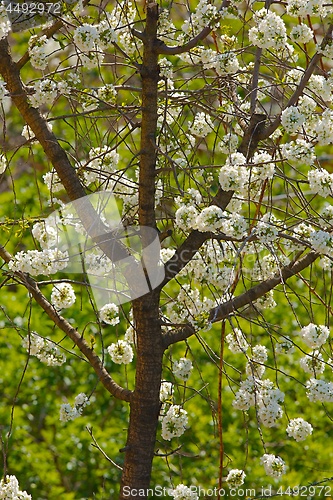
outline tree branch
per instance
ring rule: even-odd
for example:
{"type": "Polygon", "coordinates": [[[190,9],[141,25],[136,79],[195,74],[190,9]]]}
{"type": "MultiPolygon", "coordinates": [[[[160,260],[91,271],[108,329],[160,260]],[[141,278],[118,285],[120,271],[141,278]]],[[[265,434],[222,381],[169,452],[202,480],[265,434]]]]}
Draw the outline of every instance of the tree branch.
{"type": "MultiPolygon", "coordinates": [[[[321,58],[323,53],[320,51],[324,49],[328,42],[332,40],[333,24],[330,24],[326,34],[321,43],[320,48],[312,58],[305,72],[294,93],[289,100],[286,105],[284,109],[295,105],[297,101],[302,94],[307,84],[315,69],[317,64],[321,58]]],[[[281,114],[276,117],[276,118],[270,125],[261,132],[259,139],[262,140],[266,139],[276,130],[280,123],[281,119],[281,114]]]]}
{"type": "MultiPolygon", "coordinates": [[[[213,323],[223,320],[243,307],[254,303],[259,298],[263,296],[280,284],[285,282],[291,277],[296,275],[311,265],[319,256],[317,252],[311,251],[301,259],[290,263],[282,268],[279,273],[272,278],[266,280],[251,288],[240,295],[210,310],[209,321],[213,323]]],[[[195,334],[195,330],[193,326],[189,324],[174,332],[169,332],[164,335],[164,344],[166,348],[172,344],[186,339],[195,334]]]]}
{"type": "Polygon", "coordinates": [[[18,66],[14,63],[10,54],[9,45],[7,39],[0,40],[0,73],[3,77],[7,88],[13,101],[25,122],[29,125],[39,143],[40,143],[47,157],[55,169],[71,201],[83,199],[74,204],[83,225],[89,235],[94,239],[105,254],[113,261],[118,261],[129,257],[129,251],[115,238],[110,237],[110,230],[102,221],[99,215],[94,209],[86,196],[86,192],[80,182],[75,170],[69,160],[66,153],[60,145],[55,135],[49,128],[47,122],[41,115],[38,109],[32,107],[29,103],[26,90],[22,83],[18,66]]]}
{"type": "MultiPolygon", "coordinates": [[[[188,52],[193,48],[201,41],[205,39],[210,33],[214,29],[208,25],[207,27],[203,28],[201,32],[194,37],[185,44],[181,46],[177,46],[173,47],[172,46],[168,46],[163,42],[161,40],[157,40],[155,49],[158,54],[165,55],[175,55],[183,53],[188,52]]],[[[218,10],[220,12],[228,6],[230,2],[229,0],[223,0],[222,7],[218,10]]]]}
{"type": "MultiPolygon", "coordinates": [[[[178,274],[193,257],[205,241],[212,237],[210,232],[202,233],[194,229],[176,251],[172,258],[167,261],[165,265],[165,277],[161,285],[161,289],[173,278],[178,274]]],[[[245,156],[247,160],[251,158],[257,147],[262,129],[265,123],[266,115],[258,114],[253,114],[247,128],[244,132],[243,138],[237,150],[245,156]]],[[[235,191],[225,191],[220,188],[217,193],[210,203],[210,205],[218,205],[222,210],[226,209],[235,191]]]]}
{"type": "MultiPolygon", "coordinates": [[[[75,344],[87,359],[94,370],[98,378],[108,392],[118,399],[129,402],[131,401],[132,391],[124,388],[117,384],[110,375],[102,364],[101,360],[76,329],[64,318],[59,314],[41,292],[36,282],[27,274],[20,272],[13,273],[25,287],[31,295],[48,316],[75,344]]],[[[9,252],[0,244],[0,255],[7,264],[12,258],[9,252]]]]}

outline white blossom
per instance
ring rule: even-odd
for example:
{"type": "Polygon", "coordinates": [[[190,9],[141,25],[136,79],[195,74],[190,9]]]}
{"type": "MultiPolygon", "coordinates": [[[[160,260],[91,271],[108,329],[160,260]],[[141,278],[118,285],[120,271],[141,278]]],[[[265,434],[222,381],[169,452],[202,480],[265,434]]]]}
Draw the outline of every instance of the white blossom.
{"type": "Polygon", "coordinates": [[[0,499],[11,500],[31,500],[32,497],[25,491],[21,491],[19,488],[19,484],[16,476],[12,475],[7,475],[5,478],[0,480],[0,499]]]}
{"type": "Polygon", "coordinates": [[[211,119],[209,115],[208,115],[203,112],[200,112],[196,114],[193,122],[190,126],[189,132],[194,135],[200,137],[205,137],[212,131],[214,127],[211,119]]]}
{"type": "Polygon", "coordinates": [[[113,362],[117,364],[128,364],[132,361],[133,357],[133,350],[130,344],[124,340],[119,340],[115,343],[112,343],[107,349],[108,352],[113,362]]]}
{"type": "Polygon", "coordinates": [[[300,359],[300,365],[305,372],[314,375],[323,373],[325,369],[325,364],[323,361],[323,357],[321,353],[318,353],[320,352],[316,350],[312,352],[305,356],[300,359]]]}
{"type": "Polygon", "coordinates": [[[196,8],[195,12],[191,15],[190,19],[185,20],[182,26],[182,30],[186,35],[191,36],[195,35],[201,32],[203,28],[208,26],[212,27],[216,26],[219,20],[220,16],[216,7],[210,3],[206,0],[200,0],[196,8]]]}
{"type": "Polygon", "coordinates": [[[83,24],[76,28],[74,33],[73,40],[77,48],[84,52],[88,52],[92,51],[96,48],[96,44],[99,39],[99,34],[97,29],[95,26],[88,24],[83,24]]]}
{"type": "Polygon", "coordinates": [[[286,429],[288,436],[293,437],[297,442],[305,440],[308,436],[312,434],[313,430],[313,428],[311,424],[310,424],[302,418],[297,418],[290,420],[290,421],[286,429]]]}
{"type": "Polygon", "coordinates": [[[333,236],[325,231],[321,230],[311,232],[309,239],[310,243],[313,249],[319,253],[324,254],[330,257],[333,257],[333,236]]]}
{"type": "Polygon", "coordinates": [[[314,36],[313,32],[308,26],[303,23],[300,24],[295,26],[294,25],[290,33],[290,36],[293,42],[301,44],[307,43],[311,41],[312,40],[314,36]]]}
{"type": "Polygon", "coordinates": [[[8,5],[1,1],[0,4],[0,40],[6,37],[11,30],[11,24],[7,15],[7,11],[6,9],[8,5]]]}
{"type": "Polygon", "coordinates": [[[35,82],[33,86],[34,94],[29,96],[29,101],[32,107],[38,108],[39,106],[49,104],[47,105],[52,105],[58,94],[58,89],[57,84],[53,81],[49,79],[45,78],[45,79],[35,82]]]}
{"type": "Polygon", "coordinates": [[[243,470],[235,469],[231,469],[233,470],[230,470],[226,478],[226,482],[227,482],[230,488],[238,488],[244,484],[244,482],[246,475],[243,470]]]}
{"type": "Polygon", "coordinates": [[[34,238],[38,241],[43,249],[46,249],[55,246],[57,242],[57,238],[58,234],[55,226],[44,221],[35,223],[32,229],[32,234],[34,238]]]}
{"type": "Polygon", "coordinates": [[[28,52],[30,57],[30,61],[33,67],[37,69],[44,70],[47,66],[48,62],[47,59],[48,55],[46,51],[46,47],[48,43],[48,40],[45,34],[39,37],[35,35],[30,37],[28,45],[28,52]]]}
{"type": "Polygon", "coordinates": [[[330,174],[327,170],[323,169],[313,169],[308,172],[308,179],[311,191],[324,197],[327,197],[333,194],[333,174],[330,174]]]}
{"type": "Polygon", "coordinates": [[[189,378],[191,374],[193,367],[191,360],[187,358],[180,358],[179,360],[174,362],[173,365],[173,372],[175,376],[176,377],[181,379],[182,380],[187,381],[189,378]]]}
{"type": "Polygon", "coordinates": [[[4,103],[5,97],[9,95],[9,94],[6,88],[6,83],[2,80],[0,78],[0,105],[4,103]]]}
{"type": "Polygon", "coordinates": [[[272,427],[276,425],[276,420],[282,417],[282,410],[279,403],[284,401],[284,393],[274,387],[274,384],[269,380],[261,380],[251,374],[245,381],[241,382],[240,388],[236,394],[232,405],[237,409],[245,411],[253,406],[257,406],[257,413],[261,423],[267,427],[272,427]]]}
{"type": "Polygon", "coordinates": [[[270,476],[278,478],[285,474],[286,470],[285,462],[278,456],[276,456],[272,454],[265,454],[261,457],[260,461],[264,466],[266,474],[270,476]]]}
{"type": "Polygon", "coordinates": [[[306,394],[310,402],[333,402],[333,382],[327,382],[324,380],[319,380],[314,378],[310,378],[306,385],[306,390],[307,388],[306,394]]]}
{"type": "Polygon", "coordinates": [[[160,401],[163,403],[169,400],[172,395],[173,390],[173,386],[172,382],[164,381],[161,382],[160,393],[160,401]]]}
{"type": "Polygon", "coordinates": [[[218,150],[223,153],[231,155],[230,154],[237,149],[239,140],[238,136],[235,134],[230,132],[223,137],[221,141],[218,145],[218,150]]]}
{"type": "Polygon", "coordinates": [[[303,340],[307,346],[313,349],[317,349],[321,347],[325,343],[328,338],[330,334],[329,328],[324,325],[316,325],[311,323],[304,327],[303,327],[300,333],[303,340]]]}
{"type": "Polygon", "coordinates": [[[225,339],[231,352],[236,353],[245,352],[249,347],[249,345],[245,337],[245,336],[241,330],[237,328],[234,328],[232,332],[233,333],[228,334],[225,339]]]}
{"type": "Polygon", "coordinates": [[[215,205],[208,206],[210,207],[205,207],[197,217],[196,219],[195,226],[200,232],[209,232],[207,231],[215,232],[221,230],[222,224],[224,217],[224,213],[221,208],[215,205]]]}
{"type": "Polygon", "coordinates": [[[8,267],[13,271],[19,271],[31,274],[31,275],[36,276],[42,274],[46,275],[55,273],[66,268],[68,263],[68,252],[63,252],[57,249],[44,249],[43,251],[31,250],[18,252],[8,264],[8,267]]]}
{"type": "Polygon", "coordinates": [[[179,437],[185,432],[188,421],[187,412],[178,405],[171,405],[163,418],[162,423],[162,438],[166,440],[170,440],[174,437],[179,437]]]}
{"type": "Polygon", "coordinates": [[[188,231],[196,227],[196,224],[198,213],[197,209],[193,206],[189,205],[186,205],[179,207],[175,214],[175,222],[176,226],[185,231],[188,231]]]}
{"type": "Polygon", "coordinates": [[[281,123],[284,128],[287,132],[292,134],[297,133],[305,122],[305,118],[304,114],[300,112],[297,106],[290,106],[283,111],[281,115],[281,123]]]}
{"type": "Polygon", "coordinates": [[[280,16],[273,12],[262,9],[255,13],[255,17],[256,25],[249,30],[249,40],[255,45],[262,48],[284,49],[286,45],[287,41],[286,28],[283,20],[280,16]]]}
{"type": "Polygon", "coordinates": [[[64,422],[73,420],[81,416],[84,408],[91,403],[85,393],[79,393],[75,398],[73,407],[67,403],[61,405],[60,410],[60,421],[64,422]]]}
{"type": "Polygon", "coordinates": [[[303,139],[296,139],[296,141],[292,141],[281,145],[281,151],[283,156],[289,161],[293,163],[300,164],[305,164],[312,165],[314,162],[316,157],[315,157],[313,145],[303,139]]]}
{"type": "Polygon", "coordinates": [[[109,303],[105,305],[100,309],[99,313],[101,321],[105,321],[104,322],[113,326],[117,325],[120,321],[119,314],[119,310],[118,306],[114,303],[109,303]]]}
{"type": "Polygon", "coordinates": [[[178,484],[177,487],[169,492],[173,497],[174,500],[199,500],[199,498],[196,492],[192,489],[182,484],[178,484]]]}
{"type": "Polygon", "coordinates": [[[35,356],[42,362],[49,366],[60,366],[66,362],[66,357],[60,350],[58,346],[54,343],[40,336],[33,332],[32,332],[22,340],[22,345],[27,351],[31,355],[35,356]]]}
{"type": "Polygon", "coordinates": [[[68,308],[72,306],[75,302],[76,298],[74,290],[72,286],[68,283],[60,283],[55,285],[54,286],[51,295],[51,302],[55,308],[59,309],[68,308]]]}
{"type": "Polygon", "coordinates": [[[242,188],[248,184],[249,180],[249,173],[246,167],[245,168],[246,161],[245,157],[240,153],[232,153],[228,158],[224,166],[220,169],[219,178],[219,182],[222,189],[226,191],[231,190],[238,190],[242,188]]]}
{"type": "Polygon", "coordinates": [[[5,155],[0,154],[0,175],[4,173],[7,167],[7,160],[5,155]]]}
{"type": "Polygon", "coordinates": [[[51,193],[55,193],[60,191],[65,188],[62,184],[58,175],[55,171],[51,171],[53,172],[48,172],[43,175],[44,184],[45,183],[51,193]]]}

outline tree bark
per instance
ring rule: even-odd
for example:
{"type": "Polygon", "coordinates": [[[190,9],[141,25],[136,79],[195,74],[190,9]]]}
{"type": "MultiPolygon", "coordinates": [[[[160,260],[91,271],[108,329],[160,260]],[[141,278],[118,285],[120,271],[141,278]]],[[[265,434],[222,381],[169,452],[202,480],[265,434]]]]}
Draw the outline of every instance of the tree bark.
{"type": "MultiPolygon", "coordinates": [[[[160,406],[160,400],[159,396],[162,370],[162,362],[164,347],[159,316],[160,289],[156,289],[148,294],[135,300],[133,304],[133,314],[136,336],[137,362],[135,388],[131,398],[130,407],[130,417],[127,440],[125,448],[125,459],[121,483],[120,499],[141,498],[147,498],[151,475],[160,406]]],[[[157,36],[158,5],[150,2],[147,6],[146,26],[141,38],[144,45],[143,60],[140,70],[142,82],[142,110],[140,164],[139,185],[139,221],[140,227],[156,228],[155,209],[156,151],[157,111],[157,94],[159,74],[157,47],[157,36]]],[[[150,235],[142,231],[142,247],[148,246],[150,235]]]]}

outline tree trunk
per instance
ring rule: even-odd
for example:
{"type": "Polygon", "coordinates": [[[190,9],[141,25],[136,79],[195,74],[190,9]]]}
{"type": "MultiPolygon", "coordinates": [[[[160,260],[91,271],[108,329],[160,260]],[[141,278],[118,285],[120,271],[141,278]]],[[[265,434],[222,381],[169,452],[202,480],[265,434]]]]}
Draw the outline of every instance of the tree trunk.
{"type": "MultiPolygon", "coordinates": [[[[125,449],[125,460],[122,477],[120,496],[121,500],[132,498],[146,498],[146,492],[149,487],[155,446],[160,404],[159,396],[162,370],[162,361],[164,349],[159,316],[159,307],[160,291],[157,289],[133,302],[133,314],[137,343],[137,360],[135,389],[131,399],[130,408],[130,418],[127,441],[125,449]]],[[[142,36],[144,46],[143,59],[140,71],[142,82],[142,110],[140,164],[139,185],[139,221],[140,227],[147,227],[156,228],[155,209],[156,143],[157,115],[157,90],[159,77],[158,56],[156,51],[158,10],[157,4],[151,3],[147,5],[146,27],[142,36]]],[[[148,246],[150,235],[142,231],[142,247],[148,246]]]]}
{"type": "Polygon", "coordinates": [[[126,452],[121,484],[120,499],[137,498],[136,491],[141,490],[140,498],[147,498],[141,494],[149,488],[156,437],[156,433],[160,406],[159,394],[162,368],[163,346],[159,321],[159,292],[154,292],[138,300],[133,304],[133,314],[136,319],[137,347],[136,387],[131,399],[130,408],[130,418],[127,442],[125,448],[126,452]]]}

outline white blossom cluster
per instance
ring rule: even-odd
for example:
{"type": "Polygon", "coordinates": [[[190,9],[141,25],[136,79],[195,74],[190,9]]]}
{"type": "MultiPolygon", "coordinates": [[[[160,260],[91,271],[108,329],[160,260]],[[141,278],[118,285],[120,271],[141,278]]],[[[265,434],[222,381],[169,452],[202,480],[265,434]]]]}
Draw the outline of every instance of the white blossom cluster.
{"type": "Polygon", "coordinates": [[[306,119],[305,115],[301,112],[297,106],[290,106],[283,111],[281,115],[281,123],[285,130],[290,134],[294,134],[299,132],[306,119]]]}
{"type": "Polygon", "coordinates": [[[43,180],[45,184],[51,193],[55,193],[60,191],[64,189],[64,187],[60,180],[60,179],[57,173],[58,172],[52,171],[47,173],[43,175],[43,180]]]}
{"type": "Polygon", "coordinates": [[[192,489],[182,484],[178,484],[177,487],[169,492],[173,497],[174,500],[199,500],[199,498],[196,492],[192,489]]]}
{"type": "Polygon", "coordinates": [[[46,79],[36,81],[33,86],[34,93],[29,96],[29,102],[32,107],[37,108],[43,105],[51,105],[54,101],[58,95],[59,91],[57,84],[52,80],[45,78],[46,79]]]}
{"type": "Polygon", "coordinates": [[[327,255],[329,257],[333,257],[333,236],[329,233],[325,231],[320,229],[320,230],[312,232],[310,236],[309,241],[313,249],[319,253],[327,255]]]}
{"type": "Polygon", "coordinates": [[[210,205],[212,206],[205,207],[196,218],[195,223],[195,227],[201,232],[205,232],[209,231],[216,232],[222,228],[222,223],[224,218],[224,214],[223,210],[219,207],[214,205],[210,205]]]}
{"type": "Polygon", "coordinates": [[[232,332],[233,333],[228,334],[225,339],[231,352],[234,353],[238,353],[242,352],[244,353],[248,350],[249,346],[249,345],[242,331],[238,328],[234,328],[232,332]]]}
{"type": "Polygon", "coordinates": [[[166,440],[170,440],[175,437],[179,437],[185,432],[188,422],[187,412],[178,405],[171,405],[163,417],[162,422],[162,438],[166,440]]]}
{"type": "Polygon", "coordinates": [[[102,321],[113,326],[117,325],[120,321],[119,314],[119,310],[118,306],[114,303],[109,303],[107,304],[106,304],[100,309],[99,314],[101,321],[102,321]]]}
{"type": "Polygon", "coordinates": [[[255,189],[258,184],[260,184],[267,179],[272,179],[275,171],[275,165],[270,154],[263,152],[257,152],[254,154],[250,164],[247,164],[246,159],[242,153],[236,152],[229,155],[224,165],[221,167],[219,175],[219,182],[222,189],[226,191],[232,190],[238,192],[242,197],[248,196],[249,188],[255,189]]]}
{"type": "Polygon", "coordinates": [[[5,97],[9,94],[6,88],[6,83],[2,80],[0,80],[0,104],[1,106],[4,102],[5,97]]]}
{"type": "Polygon", "coordinates": [[[19,487],[19,483],[15,475],[8,475],[4,479],[0,479],[0,499],[11,500],[31,500],[32,497],[25,491],[21,491],[19,487]]]}
{"type": "Polygon", "coordinates": [[[74,420],[82,415],[83,409],[91,403],[85,393],[81,393],[76,396],[74,401],[74,405],[72,406],[68,403],[61,405],[60,412],[60,421],[66,422],[69,421],[74,420]]]}
{"type": "Polygon", "coordinates": [[[163,403],[167,402],[171,398],[173,391],[173,386],[172,382],[167,381],[163,381],[161,382],[160,393],[160,401],[163,403]]]}
{"type": "Polygon", "coordinates": [[[251,353],[249,357],[248,362],[246,366],[246,374],[250,377],[255,377],[259,379],[262,377],[265,371],[265,366],[262,365],[267,361],[268,356],[268,352],[266,347],[261,345],[256,345],[251,349],[251,353]]]}
{"type": "Polygon", "coordinates": [[[290,162],[297,165],[302,163],[305,164],[312,165],[316,158],[313,145],[307,141],[299,138],[294,141],[289,142],[281,145],[281,151],[283,156],[290,162]]]}
{"type": "Polygon", "coordinates": [[[117,364],[129,364],[132,360],[134,355],[133,350],[131,346],[127,341],[123,340],[119,340],[115,343],[112,343],[107,349],[108,352],[113,362],[117,364]]]}
{"type": "Polygon", "coordinates": [[[200,293],[198,289],[191,289],[189,284],[182,285],[182,287],[177,297],[174,302],[170,302],[167,306],[167,314],[171,321],[176,324],[180,324],[189,322],[196,328],[204,330],[208,330],[211,328],[211,324],[208,319],[209,315],[209,310],[215,305],[214,301],[206,297],[201,298],[200,293]]]}
{"type": "MultiPolygon", "coordinates": [[[[124,29],[119,37],[115,29],[119,20],[113,13],[107,15],[106,19],[103,19],[99,24],[95,25],[84,23],[76,28],[73,37],[73,42],[76,48],[79,52],[79,56],[81,60],[82,65],[89,69],[99,64],[102,64],[104,57],[103,51],[107,49],[114,43],[118,41],[124,43],[128,46],[130,43],[128,40],[128,33],[124,29]]],[[[131,10],[129,1],[126,11],[129,14],[131,10]]],[[[126,21],[130,24],[130,20],[126,21]]]]}
{"type": "Polygon", "coordinates": [[[187,358],[180,358],[179,360],[174,362],[173,365],[173,373],[175,377],[179,378],[184,381],[188,380],[191,374],[193,367],[191,360],[187,358]]]}
{"type": "Polygon", "coordinates": [[[49,222],[44,221],[35,223],[32,229],[32,233],[33,237],[37,240],[43,249],[47,249],[55,246],[57,242],[58,238],[58,234],[55,223],[54,225],[49,222]]]}
{"type": "Polygon", "coordinates": [[[60,251],[59,249],[45,249],[41,251],[31,250],[18,252],[8,264],[9,269],[14,272],[18,271],[28,273],[34,276],[45,274],[43,275],[53,274],[66,268],[68,261],[68,253],[60,251]]]}
{"type": "Polygon", "coordinates": [[[321,347],[325,343],[328,338],[330,334],[329,328],[324,325],[318,325],[311,323],[301,329],[301,335],[302,339],[306,344],[309,347],[313,349],[317,349],[321,347]]]}
{"type": "Polygon", "coordinates": [[[68,283],[61,283],[54,285],[51,295],[51,302],[56,309],[70,308],[75,302],[76,298],[74,290],[72,286],[68,283]]]}
{"type": "Polygon", "coordinates": [[[66,362],[66,357],[60,350],[56,344],[32,332],[28,335],[22,340],[22,345],[27,351],[31,355],[35,356],[42,362],[50,366],[60,366],[66,362]]]}
{"type": "Polygon", "coordinates": [[[283,402],[284,398],[284,393],[274,387],[274,383],[269,380],[261,380],[251,376],[242,382],[233,402],[233,406],[237,409],[245,411],[254,406],[256,407],[259,419],[262,424],[267,427],[275,426],[277,419],[282,418],[282,409],[278,402],[283,402]]]}
{"type": "Polygon", "coordinates": [[[6,9],[7,5],[2,1],[0,3],[0,40],[6,37],[11,30],[11,24],[8,18],[6,9]]]}
{"type": "Polygon", "coordinates": [[[293,437],[297,442],[305,440],[308,436],[312,434],[313,430],[313,428],[311,424],[306,421],[302,418],[297,418],[290,420],[290,421],[286,429],[288,436],[293,437]]]}
{"type": "Polygon", "coordinates": [[[327,382],[324,380],[319,380],[314,378],[310,378],[306,385],[306,389],[307,389],[306,393],[308,398],[310,402],[333,402],[333,382],[327,382]]]}
{"type": "Polygon", "coordinates": [[[273,214],[267,213],[259,220],[255,228],[255,234],[260,242],[265,244],[269,244],[278,238],[278,229],[276,226],[276,220],[273,214]]]}
{"type": "Polygon", "coordinates": [[[249,30],[249,40],[255,45],[262,48],[284,49],[287,43],[287,38],[286,27],[283,20],[280,16],[273,12],[265,9],[261,9],[255,13],[255,17],[256,25],[249,30]]]}
{"type": "Polygon", "coordinates": [[[308,16],[317,15],[325,17],[330,12],[329,5],[322,0],[288,0],[287,5],[287,13],[292,16],[297,17],[304,18],[308,16]]]}
{"type": "Polygon", "coordinates": [[[266,474],[273,477],[277,478],[282,476],[286,472],[286,468],[285,463],[279,456],[276,456],[272,454],[265,454],[261,457],[260,461],[263,465],[265,469],[266,474]]]}
{"type": "Polygon", "coordinates": [[[201,60],[203,64],[204,69],[214,69],[219,76],[233,75],[239,71],[240,65],[236,54],[232,51],[217,54],[217,53],[212,50],[203,50],[201,54],[201,60]]]}
{"type": "Polygon", "coordinates": [[[320,196],[325,197],[332,196],[333,190],[333,174],[330,174],[327,170],[323,169],[313,169],[308,172],[308,179],[310,188],[315,194],[319,194],[320,196]]]}
{"type": "Polygon", "coordinates": [[[222,189],[226,191],[232,190],[236,191],[242,189],[244,185],[248,185],[249,178],[248,171],[246,167],[246,159],[242,153],[232,153],[227,159],[225,165],[220,169],[219,178],[219,182],[222,189]]]}
{"type": "Polygon", "coordinates": [[[313,39],[314,35],[313,31],[306,25],[306,24],[302,23],[293,27],[290,33],[290,37],[291,39],[294,43],[305,44],[309,42],[313,39]]]}
{"type": "MultiPolygon", "coordinates": [[[[279,256],[279,261],[276,255],[268,254],[261,257],[255,261],[251,274],[252,279],[257,280],[261,280],[271,278],[276,274],[281,266],[287,263],[288,259],[286,259],[283,255],[279,256]]],[[[270,240],[266,240],[268,244],[270,240]]],[[[256,305],[259,303],[261,302],[257,302],[256,305]]]]}
{"type": "Polygon", "coordinates": [[[230,132],[230,133],[225,134],[225,136],[223,137],[218,145],[218,150],[223,153],[226,154],[230,155],[237,149],[239,141],[239,137],[234,133],[230,132]]]}
{"type": "Polygon", "coordinates": [[[315,376],[324,372],[325,368],[325,363],[324,363],[322,354],[317,350],[314,351],[305,356],[300,359],[300,365],[304,372],[309,373],[315,376]]]}
{"type": "Polygon", "coordinates": [[[48,42],[46,35],[42,35],[41,38],[35,35],[30,37],[28,45],[28,52],[30,57],[30,61],[33,67],[36,69],[44,70],[47,66],[48,62],[47,60],[48,56],[46,49],[48,42]]]}
{"type": "Polygon", "coordinates": [[[102,180],[102,174],[106,174],[114,173],[117,169],[118,164],[119,160],[119,154],[115,151],[106,146],[93,148],[89,151],[89,162],[86,169],[84,171],[84,178],[86,183],[89,184],[98,180],[102,180]]]}
{"type": "Polygon", "coordinates": [[[0,174],[3,174],[5,171],[7,167],[7,160],[5,156],[5,155],[0,154],[0,174]]]}
{"type": "Polygon", "coordinates": [[[176,203],[180,205],[175,214],[175,222],[177,226],[180,229],[186,232],[195,229],[201,232],[215,232],[225,233],[226,235],[241,238],[247,233],[248,225],[246,219],[241,215],[237,213],[229,213],[223,210],[219,207],[215,205],[211,205],[200,210],[195,204],[191,204],[184,198],[184,203],[180,203],[178,197],[176,203]]]}
{"type": "Polygon", "coordinates": [[[181,29],[187,35],[191,37],[201,32],[204,27],[208,26],[213,27],[217,26],[220,18],[217,8],[206,0],[200,0],[196,8],[195,12],[192,13],[191,17],[184,22],[181,29]]]}
{"type": "Polygon", "coordinates": [[[194,120],[192,124],[188,124],[190,125],[189,132],[195,136],[202,137],[206,137],[213,129],[214,131],[214,126],[212,121],[209,115],[204,113],[205,112],[200,112],[195,115],[194,120]]]}
{"type": "Polygon", "coordinates": [[[239,469],[234,469],[230,470],[226,478],[226,482],[227,482],[230,488],[238,488],[244,484],[244,482],[246,475],[244,471],[239,469]]]}

